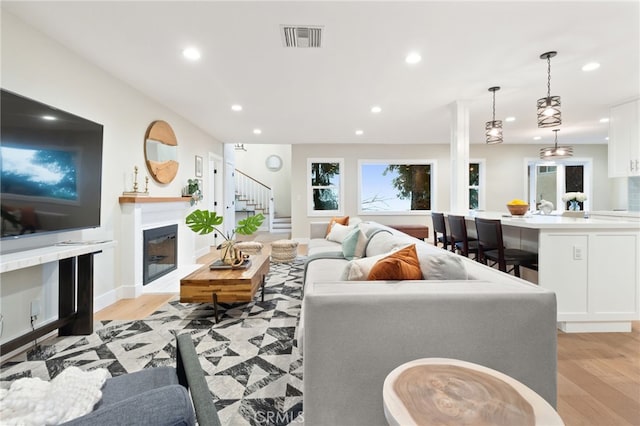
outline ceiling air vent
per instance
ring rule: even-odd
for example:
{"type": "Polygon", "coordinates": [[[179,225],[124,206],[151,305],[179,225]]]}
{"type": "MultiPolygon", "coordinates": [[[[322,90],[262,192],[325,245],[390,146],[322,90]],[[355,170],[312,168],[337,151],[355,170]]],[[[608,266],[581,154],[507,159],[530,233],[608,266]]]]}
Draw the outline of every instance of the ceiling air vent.
{"type": "Polygon", "coordinates": [[[281,30],[283,45],[284,47],[305,48],[317,48],[321,47],[323,26],[303,26],[281,25],[281,30]]]}

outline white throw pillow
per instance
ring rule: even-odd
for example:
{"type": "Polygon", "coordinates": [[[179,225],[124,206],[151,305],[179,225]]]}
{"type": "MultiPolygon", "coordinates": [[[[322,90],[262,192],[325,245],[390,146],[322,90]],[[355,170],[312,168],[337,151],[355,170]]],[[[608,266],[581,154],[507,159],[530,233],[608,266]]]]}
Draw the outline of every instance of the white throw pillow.
{"type": "Polygon", "coordinates": [[[424,278],[428,280],[465,280],[469,279],[466,267],[460,258],[453,255],[442,254],[440,255],[435,255],[421,256],[419,259],[424,278]]]}
{"type": "Polygon", "coordinates": [[[336,223],[334,223],[329,233],[326,237],[327,240],[336,242],[341,244],[345,238],[354,227],[355,226],[347,226],[336,223]]]}

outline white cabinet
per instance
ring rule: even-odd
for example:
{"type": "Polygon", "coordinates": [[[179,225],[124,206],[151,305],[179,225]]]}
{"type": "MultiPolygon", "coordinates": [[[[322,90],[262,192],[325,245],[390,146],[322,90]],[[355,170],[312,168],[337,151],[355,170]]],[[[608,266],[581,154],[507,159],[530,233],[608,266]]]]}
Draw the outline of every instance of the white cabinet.
{"type": "Polygon", "coordinates": [[[610,108],[610,114],[608,152],[609,170],[609,177],[640,176],[640,100],[636,100],[612,107],[610,108]]]}

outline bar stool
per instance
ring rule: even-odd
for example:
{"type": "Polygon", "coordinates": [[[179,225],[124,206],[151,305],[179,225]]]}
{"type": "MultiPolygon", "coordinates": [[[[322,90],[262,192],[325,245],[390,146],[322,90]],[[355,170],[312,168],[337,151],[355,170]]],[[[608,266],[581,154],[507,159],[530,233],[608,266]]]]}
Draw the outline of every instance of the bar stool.
{"type": "Polygon", "coordinates": [[[450,241],[446,231],[446,225],[444,215],[443,213],[432,212],[431,214],[433,225],[434,231],[433,235],[434,239],[434,244],[437,248],[439,242],[443,244],[443,249],[447,250],[449,242],[450,241]],[[439,238],[438,234],[443,234],[439,238]]]}
{"type": "Polygon", "coordinates": [[[482,263],[487,264],[488,259],[498,264],[500,271],[507,272],[507,265],[513,265],[513,271],[516,277],[520,277],[520,266],[524,266],[537,271],[538,255],[536,253],[514,248],[505,248],[503,241],[502,225],[500,220],[496,220],[475,218],[476,229],[478,240],[478,257],[482,263]]]}
{"type": "Polygon", "coordinates": [[[452,242],[451,252],[459,251],[464,257],[469,257],[469,253],[473,253],[477,261],[478,259],[478,243],[476,239],[468,237],[465,218],[463,216],[453,215],[448,215],[449,228],[450,232],[450,238],[452,242]]]}

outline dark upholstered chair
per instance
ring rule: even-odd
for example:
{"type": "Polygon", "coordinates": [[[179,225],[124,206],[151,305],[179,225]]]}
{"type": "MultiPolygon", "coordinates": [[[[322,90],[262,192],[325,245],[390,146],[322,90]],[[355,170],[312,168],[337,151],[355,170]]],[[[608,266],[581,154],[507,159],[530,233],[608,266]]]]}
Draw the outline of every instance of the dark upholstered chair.
{"type": "Polygon", "coordinates": [[[107,379],[102,389],[102,399],[97,403],[92,412],[65,423],[66,426],[137,425],[194,425],[196,417],[199,426],[220,426],[220,422],[190,335],[182,334],[177,337],[177,352],[176,367],[160,367],[144,369],[140,371],[107,379]]]}
{"type": "Polygon", "coordinates": [[[450,241],[446,230],[446,225],[444,215],[443,213],[432,212],[431,214],[433,225],[433,231],[434,245],[438,248],[438,242],[442,244],[444,249],[447,250],[450,241]]]}
{"type": "Polygon", "coordinates": [[[451,251],[454,252],[458,251],[466,257],[469,257],[469,253],[473,253],[477,260],[478,256],[478,243],[476,239],[468,237],[465,218],[462,216],[452,215],[448,215],[449,228],[450,232],[450,237],[452,242],[451,251]]]}
{"type": "Polygon", "coordinates": [[[475,218],[476,229],[478,240],[478,258],[482,263],[487,264],[488,260],[493,261],[495,266],[497,262],[500,271],[507,272],[507,265],[512,265],[515,276],[520,277],[520,266],[524,266],[532,269],[537,270],[538,257],[537,253],[527,251],[519,249],[504,247],[501,220],[496,220],[475,218]]]}

